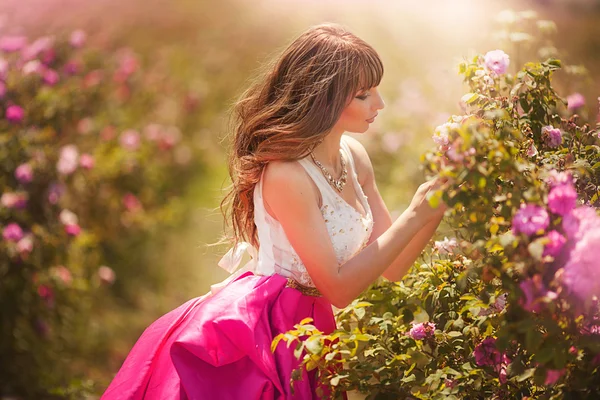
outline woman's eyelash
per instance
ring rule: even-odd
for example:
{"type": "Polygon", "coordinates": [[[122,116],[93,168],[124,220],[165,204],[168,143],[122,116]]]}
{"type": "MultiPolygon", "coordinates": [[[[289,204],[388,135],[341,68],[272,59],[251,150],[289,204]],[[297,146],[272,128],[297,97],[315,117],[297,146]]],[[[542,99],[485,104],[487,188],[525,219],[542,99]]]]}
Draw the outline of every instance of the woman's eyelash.
{"type": "Polygon", "coordinates": [[[362,95],[356,96],[356,98],[363,100],[367,98],[368,96],[368,94],[366,94],[362,95]]]}

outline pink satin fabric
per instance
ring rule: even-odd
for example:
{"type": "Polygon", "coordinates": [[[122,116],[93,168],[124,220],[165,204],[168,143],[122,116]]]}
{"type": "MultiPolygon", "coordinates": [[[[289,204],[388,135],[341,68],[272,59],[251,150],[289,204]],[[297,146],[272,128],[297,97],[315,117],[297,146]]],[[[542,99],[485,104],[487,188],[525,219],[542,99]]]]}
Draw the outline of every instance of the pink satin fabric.
{"type": "Polygon", "coordinates": [[[316,399],[317,380],[315,374],[303,372],[303,380],[294,382],[294,395],[290,389],[291,372],[300,364],[293,354],[294,345],[288,347],[281,341],[275,352],[271,352],[271,342],[276,335],[291,329],[304,318],[311,317],[314,325],[322,331],[329,333],[336,328],[330,303],[322,297],[305,296],[295,289],[286,287],[286,278],[279,275],[258,276],[247,271],[214,295],[195,298],[166,314],[149,326],[140,337],[102,397],[103,400],[124,399],[201,399],[214,400],[241,399],[245,400],[272,399],[316,399]]]}

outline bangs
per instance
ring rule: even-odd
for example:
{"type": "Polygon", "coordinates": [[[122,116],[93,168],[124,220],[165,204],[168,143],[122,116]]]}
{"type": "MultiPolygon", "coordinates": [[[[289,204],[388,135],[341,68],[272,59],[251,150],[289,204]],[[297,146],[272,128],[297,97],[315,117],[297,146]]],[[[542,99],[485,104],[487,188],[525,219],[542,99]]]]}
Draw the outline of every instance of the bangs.
{"type": "Polygon", "coordinates": [[[367,48],[366,51],[361,51],[356,58],[356,67],[358,68],[357,79],[355,83],[357,91],[366,90],[380,85],[384,70],[382,62],[376,52],[371,48],[367,48]]]}

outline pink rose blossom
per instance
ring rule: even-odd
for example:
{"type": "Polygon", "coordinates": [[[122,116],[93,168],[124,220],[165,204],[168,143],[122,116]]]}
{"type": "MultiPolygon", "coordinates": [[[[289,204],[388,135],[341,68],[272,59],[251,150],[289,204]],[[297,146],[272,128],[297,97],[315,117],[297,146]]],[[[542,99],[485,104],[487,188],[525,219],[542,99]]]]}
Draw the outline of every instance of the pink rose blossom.
{"type": "Polygon", "coordinates": [[[590,230],[585,230],[577,235],[578,239],[570,253],[570,256],[563,269],[562,280],[566,287],[570,289],[570,292],[585,302],[589,301],[595,296],[600,296],[600,264],[598,260],[597,252],[592,250],[600,248],[600,225],[596,220],[600,217],[595,216],[596,221],[585,225],[581,224],[579,228],[586,227],[590,230]]]}
{"type": "Polygon", "coordinates": [[[3,230],[3,239],[7,241],[10,241],[17,242],[23,238],[24,234],[22,228],[16,223],[9,223],[3,230]]]}
{"type": "Polygon", "coordinates": [[[122,201],[123,205],[127,210],[131,212],[135,212],[141,210],[142,206],[142,205],[138,198],[134,195],[130,193],[126,193],[123,197],[122,201]]]}
{"type": "Polygon", "coordinates": [[[447,254],[452,253],[454,249],[458,247],[458,244],[456,238],[453,238],[449,239],[446,237],[441,241],[435,241],[434,244],[434,250],[438,252],[440,254],[447,254]]]}
{"type": "Polygon", "coordinates": [[[33,169],[30,164],[25,163],[18,166],[15,171],[15,177],[20,183],[25,184],[30,183],[33,179],[33,169]]]}
{"type": "Polygon", "coordinates": [[[65,225],[74,225],[79,223],[78,218],[76,214],[71,211],[67,209],[63,209],[59,215],[59,219],[62,224],[65,225]]]}
{"type": "Polygon", "coordinates": [[[68,75],[75,75],[79,72],[81,68],[80,64],[76,61],[70,61],[65,64],[63,68],[64,72],[68,75]]]}
{"type": "Polygon", "coordinates": [[[76,30],[71,33],[70,39],[70,43],[72,47],[78,48],[82,47],[85,43],[87,37],[86,33],[82,30],[76,30]]]}
{"type": "Polygon", "coordinates": [[[520,208],[514,216],[512,222],[512,229],[514,234],[523,233],[528,236],[531,236],[541,230],[545,230],[548,226],[550,222],[548,212],[543,208],[533,204],[522,204],[520,208]]]}
{"type": "Polygon", "coordinates": [[[115,273],[110,267],[106,266],[101,266],[98,270],[98,276],[101,282],[108,285],[113,284],[116,279],[116,275],[115,273]]]}
{"type": "Polygon", "coordinates": [[[0,38],[0,50],[7,53],[19,51],[24,48],[27,44],[27,38],[24,36],[4,36],[0,38]]]}
{"type": "Polygon", "coordinates": [[[79,161],[79,154],[78,150],[76,146],[71,144],[72,145],[66,145],[61,148],[60,153],[59,160],[57,164],[57,170],[60,174],[65,175],[69,175],[73,173],[77,168],[79,161]]]}
{"type": "Polygon", "coordinates": [[[69,224],[64,227],[66,233],[70,236],[78,236],[81,232],[81,228],[79,225],[75,224],[69,224]]]}
{"type": "Polygon", "coordinates": [[[543,140],[546,145],[550,148],[556,148],[562,144],[562,135],[561,130],[552,126],[544,126],[541,131],[543,140]]]}
{"type": "Polygon", "coordinates": [[[64,266],[60,265],[62,266],[56,266],[51,268],[50,271],[51,276],[55,279],[59,281],[66,286],[70,286],[73,280],[71,272],[64,266]]]}
{"type": "Polygon", "coordinates": [[[25,63],[21,70],[24,75],[38,74],[41,75],[44,71],[45,70],[43,64],[38,60],[32,60],[25,63]]]}
{"type": "Polygon", "coordinates": [[[21,53],[21,58],[26,61],[28,61],[38,57],[39,54],[50,50],[53,44],[54,40],[52,37],[46,36],[37,39],[32,43],[23,49],[21,53]]]}
{"type": "Polygon", "coordinates": [[[24,116],[24,110],[20,106],[14,105],[10,105],[6,110],[6,118],[9,122],[14,123],[19,123],[23,120],[24,116]]]}
{"type": "Polygon", "coordinates": [[[48,202],[53,205],[57,204],[64,193],[65,189],[64,185],[63,185],[59,183],[53,183],[49,185],[48,194],[48,202]]]}
{"type": "Polygon", "coordinates": [[[47,307],[52,308],[54,305],[54,293],[52,289],[46,285],[40,285],[38,288],[38,294],[44,301],[47,307]]]}
{"type": "Polygon", "coordinates": [[[17,242],[17,251],[22,255],[30,254],[33,250],[34,244],[34,238],[32,234],[27,234],[21,239],[17,242]]]}
{"type": "Polygon", "coordinates": [[[560,379],[565,373],[565,369],[558,370],[554,370],[548,369],[550,370],[547,370],[546,378],[544,384],[544,385],[551,386],[557,383],[560,379]]]}
{"type": "Polygon", "coordinates": [[[509,57],[504,51],[500,50],[494,50],[486,53],[484,57],[484,63],[487,68],[495,73],[499,75],[504,74],[507,70],[510,63],[509,57]]]}
{"type": "Polygon", "coordinates": [[[85,153],[80,156],[80,160],[79,161],[82,168],[89,170],[93,168],[95,163],[94,157],[89,154],[85,153]]]}
{"type": "Polygon", "coordinates": [[[435,143],[443,149],[447,147],[450,143],[451,132],[460,128],[460,124],[455,122],[447,122],[435,128],[434,134],[432,138],[435,143]]]}
{"type": "Polygon", "coordinates": [[[559,185],[552,188],[548,196],[548,206],[551,211],[555,214],[563,216],[573,210],[577,204],[577,193],[574,188],[572,184],[562,184],[564,185],[559,185]]]}
{"type": "Polygon", "coordinates": [[[428,337],[433,337],[435,329],[435,323],[425,322],[423,323],[413,324],[413,325],[409,332],[409,336],[416,340],[422,340],[428,337]]]}
{"type": "Polygon", "coordinates": [[[120,136],[120,143],[122,147],[128,150],[133,151],[137,150],[140,145],[140,134],[135,130],[131,129],[123,132],[120,136]]]}
{"type": "Polygon", "coordinates": [[[138,61],[135,55],[131,49],[126,48],[120,51],[119,59],[119,67],[113,78],[115,82],[121,83],[126,81],[130,75],[134,73],[138,68],[138,61]]]}
{"type": "Polygon", "coordinates": [[[1,194],[3,195],[0,198],[0,204],[4,207],[11,209],[24,209],[27,204],[28,197],[27,193],[21,192],[9,192],[1,194]]]}
{"type": "Polygon", "coordinates": [[[600,226],[600,220],[594,208],[587,206],[582,206],[574,209],[569,213],[563,217],[562,226],[569,239],[578,239],[586,232],[600,226]]]}
{"type": "Polygon", "coordinates": [[[560,172],[556,170],[551,170],[548,175],[546,179],[546,183],[552,187],[564,184],[573,184],[573,179],[570,173],[567,171],[560,172]]]}
{"type": "Polygon", "coordinates": [[[508,364],[512,361],[505,355],[507,354],[503,354],[502,358],[504,359],[500,365],[496,365],[494,369],[495,369],[498,374],[498,377],[501,384],[506,384],[507,380],[508,373],[507,372],[507,368],[508,364]]]}
{"type": "Polygon", "coordinates": [[[550,256],[555,257],[559,254],[563,247],[566,242],[566,238],[556,230],[552,230],[545,236],[549,241],[544,248],[543,256],[550,256]]]}
{"type": "Polygon", "coordinates": [[[59,82],[59,74],[54,70],[50,69],[46,69],[43,73],[43,80],[47,85],[52,86],[59,82]]]}
{"type": "Polygon", "coordinates": [[[557,298],[556,293],[548,290],[544,285],[542,278],[539,274],[531,278],[521,282],[519,286],[525,296],[520,299],[520,304],[526,311],[538,313],[544,309],[544,297],[553,300],[557,298]]]}
{"type": "Polygon", "coordinates": [[[493,366],[497,365],[501,363],[503,358],[501,352],[495,347],[496,339],[492,337],[487,337],[480,343],[475,347],[473,354],[475,358],[475,361],[478,366],[483,366],[488,365],[493,366]]]}
{"type": "Polygon", "coordinates": [[[533,157],[538,154],[538,151],[535,145],[535,144],[532,143],[528,149],[527,152],[527,156],[529,157],[533,157]]]}
{"type": "Polygon", "coordinates": [[[567,106],[568,110],[573,111],[577,110],[585,105],[585,98],[582,94],[578,93],[573,93],[567,97],[567,106]]]}

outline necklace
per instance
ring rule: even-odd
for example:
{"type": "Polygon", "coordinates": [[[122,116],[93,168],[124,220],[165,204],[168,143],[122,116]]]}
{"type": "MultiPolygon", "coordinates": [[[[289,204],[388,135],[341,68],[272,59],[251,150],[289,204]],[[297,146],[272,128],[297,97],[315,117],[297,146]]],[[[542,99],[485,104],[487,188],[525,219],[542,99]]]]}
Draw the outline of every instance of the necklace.
{"type": "Polygon", "coordinates": [[[342,169],[342,173],[339,179],[334,179],[333,177],[314,156],[313,152],[311,150],[310,155],[313,161],[321,171],[324,176],[327,180],[330,185],[339,192],[341,193],[346,183],[347,177],[347,172],[346,163],[342,152],[340,148],[340,156],[342,169]]]}

